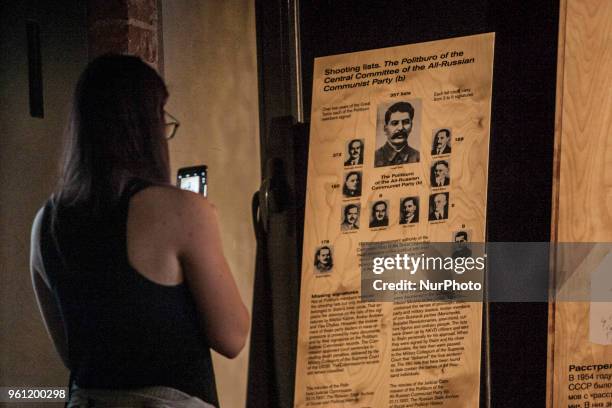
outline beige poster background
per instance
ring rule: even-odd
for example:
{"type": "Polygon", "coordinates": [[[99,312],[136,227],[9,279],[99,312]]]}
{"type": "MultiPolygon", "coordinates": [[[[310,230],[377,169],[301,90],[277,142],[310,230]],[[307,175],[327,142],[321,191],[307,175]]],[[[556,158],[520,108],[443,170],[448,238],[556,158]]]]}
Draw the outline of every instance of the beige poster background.
{"type": "Polygon", "coordinates": [[[582,243],[582,253],[574,253],[568,260],[554,253],[552,259],[552,275],[555,287],[562,290],[585,286],[591,290],[579,296],[585,300],[592,296],[600,301],[556,301],[549,304],[549,339],[548,408],[612,407],[612,302],[604,302],[612,292],[609,247],[612,236],[612,174],[609,170],[612,163],[612,91],[612,41],[612,3],[608,0],[561,0],[560,6],[556,104],[555,157],[552,238],[558,243],[582,243]]]}
{"type": "Polygon", "coordinates": [[[358,254],[360,243],[403,239],[409,242],[453,242],[458,231],[465,231],[472,242],[484,242],[494,33],[318,58],[315,62],[301,291],[295,398],[295,407],[317,406],[326,407],[477,407],[479,402],[482,304],[476,303],[364,303],[360,301],[360,263],[358,254]],[[407,102],[415,109],[408,135],[409,154],[403,156],[407,162],[375,163],[375,151],[385,145],[392,122],[385,123],[385,112],[397,102],[407,102]],[[417,197],[418,222],[402,223],[401,202],[407,197],[417,197]],[[436,154],[434,137],[439,129],[448,129],[450,152],[436,154]],[[440,186],[432,185],[432,166],[442,161],[447,170],[448,180],[440,186]],[[363,160],[362,164],[350,164],[349,144],[355,138],[361,141],[363,160]],[[357,206],[358,219],[356,226],[344,227],[346,206],[357,206]],[[447,203],[439,220],[431,204],[436,198],[447,203]],[[376,209],[381,210],[383,201],[385,216],[376,221],[376,209]]]}

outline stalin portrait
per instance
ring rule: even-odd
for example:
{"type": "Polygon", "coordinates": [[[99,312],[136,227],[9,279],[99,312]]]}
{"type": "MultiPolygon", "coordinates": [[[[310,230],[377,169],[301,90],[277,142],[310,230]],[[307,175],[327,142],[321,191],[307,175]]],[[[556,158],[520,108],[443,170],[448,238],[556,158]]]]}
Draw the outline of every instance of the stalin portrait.
{"type": "Polygon", "coordinates": [[[409,102],[405,101],[401,101],[392,104],[386,110],[384,114],[384,122],[382,128],[385,137],[382,145],[375,152],[375,167],[391,166],[409,163],[417,163],[421,160],[419,151],[409,145],[409,139],[415,127],[415,107],[409,102]]]}

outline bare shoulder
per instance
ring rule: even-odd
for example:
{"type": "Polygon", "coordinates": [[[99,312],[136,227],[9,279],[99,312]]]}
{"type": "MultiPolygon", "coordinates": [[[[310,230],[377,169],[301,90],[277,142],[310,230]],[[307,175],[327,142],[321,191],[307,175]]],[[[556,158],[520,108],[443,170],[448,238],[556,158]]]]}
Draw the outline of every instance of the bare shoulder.
{"type": "Polygon", "coordinates": [[[129,262],[138,272],[154,282],[164,285],[175,285],[182,282],[186,271],[180,266],[180,257],[194,240],[201,244],[202,240],[198,233],[207,223],[202,221],[206,216],[206,208],[210,206],[204,198],[193,193],[169,186],[150,186],[133,195],[129,205],[127,225],[127,249],[129,262]]]}
{"type": "Polygon", "coordinates": [[[223,251],[219,225],[215,208],[206,198],[194,193],[170,187],[151,187],[140,192],[134,196],[130,205],[130,219],[128,223],[128,242],[130,237],[129,226],[134,221],[135,236],[131,260],[136,269],[151,279],[159,283],[176,284],[184,279],[188,284],[200,316],[201,322],[208,339],[208,344],[215,350],[228,357],[235,357],[245,344],[249,326],[248,312],[241,299],[223,251]],[[180,274],[155,274],[159,270],[169,270],[173,268],[182,270],[180,274]],[[131,220],[133,208],[135,217],[131,220]],[[160,264],[169,266],[160,268],[160,264]]]}
{"type": "Polygon", "coordinates": [[[191,225],[197,224],[214,215],[215,211],[214,206],[205,198],[200,195],[171,186],[151,186],[139,192],[133,196],[130,202],[130,217],[137,221],[152,223],[157,223],[162,222],[168,227],[176,226],[186,230],[191,225]]]}

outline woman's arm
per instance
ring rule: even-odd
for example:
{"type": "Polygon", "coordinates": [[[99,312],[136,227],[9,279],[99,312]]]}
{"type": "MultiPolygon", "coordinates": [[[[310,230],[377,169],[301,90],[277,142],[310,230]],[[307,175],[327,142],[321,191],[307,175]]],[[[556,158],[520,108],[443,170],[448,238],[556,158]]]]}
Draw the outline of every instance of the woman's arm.
{"type": "Polygon", "coordinates": [[[216,211],[207,199],[194,193],[167,186],[155,186],[144,189],[133,196],[130,202],[127,232],[129,262],[142,274],[160,285],[174,285],[185,281],[194,299],[202,326],[207,336],[210,347],[222,354],[231,358],[236,356],[244,346],[249,328],[249,318],[248,313],[241,299],[223,252],[216,211]]]}
{"type": "Polygon", "coordinates": [[[186,280],[199,310],[204,328],[213,349],[229,358],[237,356],[244,346],[248,333],[250,321],[248,311],[243,303],[224,255],[222,245],[216,210],[208,200],[198,195],[188,192],[180,192],[179,218],[182,226],[182,233],[180,237],[178,257],[186,280]]]}
{"type": "Polygon", "coordinates": [[[65,366],[69,368],[67,343],[64,326],[61,316],[60,310],[51,290],[45,271],[40,249],[40,232],[43,212],[42,208],[37,214],[33,223],[31,237],[30,266],[32,281],[34,290],[43,321],[54,345],[56,350],[65,366]]]}

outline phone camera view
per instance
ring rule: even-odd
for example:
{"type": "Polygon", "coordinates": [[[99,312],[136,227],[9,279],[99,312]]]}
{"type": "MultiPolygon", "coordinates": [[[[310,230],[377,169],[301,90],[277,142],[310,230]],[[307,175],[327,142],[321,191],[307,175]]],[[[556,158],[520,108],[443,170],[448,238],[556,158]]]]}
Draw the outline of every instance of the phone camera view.
{"type": "Polygon", "coordinates": [[[207,197],[207,166],[203,165],[200,166],[186,167],[178,170],[177,177],[177,186],[181,189],[190,191],[207,197]]]}

